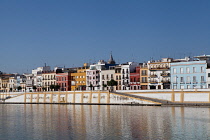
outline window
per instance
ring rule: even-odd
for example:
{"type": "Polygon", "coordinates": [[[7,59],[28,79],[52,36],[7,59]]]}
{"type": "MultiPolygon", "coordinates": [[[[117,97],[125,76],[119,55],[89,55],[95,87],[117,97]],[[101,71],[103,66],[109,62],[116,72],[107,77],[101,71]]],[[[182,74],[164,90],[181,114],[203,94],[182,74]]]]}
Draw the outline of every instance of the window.
{"type": "Polygon", "coordinates": [[[201,70],[201,72],[204,72],[204,67],[202,65],[201,70]]]}
{"type": "Polygon", "coordinates": [[[188,73],[190,73],[190,70],[188,66],[186,69],[187,74],[188,73]]]}
{"type": "Polygon", "coordinates": [[[177,86],[175,85],[174,84],[173,89],[177,89],[177,86]]]}
{"type": "Polygon", "coordinates": [[[176,68],[173,68],[173,73],[176,74],[176,68]]]}
{"type": "Polygon", "coordinates": [[[176,83],[177,83],[177,77],[175,77],[177,76],[173,77],[173,82],[176,83]]]}
{"type": "Polygon", "coordinates": [[[197,72],[196,71],[196,67],[193,67],[193,73],[197,72]]]}
{"type": "Polygon", "coordinates": [[[187,76],[187,83],[190,83],[190,76],[187,76]]]}
{"type": "Polygon", "coordinates": [[[183,68],[180,68],[180,73],[184,73],[183,68]]]}
{"type": "Polygon", "coordinates": [[[203,84],[204,80],[204,76],[201,76],[201,81],[203,84]]]}
{"type": "Polygon", "coordinates": [[[184,83],[184,77],[180,77],[180,83],[184,83]]]}
{"type": "Polygon", "coordinates": [[[196,76],[193,76],[193,83],[196,83],[196,76]]]}
{"type": "Polygon", "coordinates": [[[187,89],[190,89],[190,85],[187,85],[187,89]]]}
{"type": "Polygon", "coordinates": [[[182,85],[181,84],[180,89],[184,89],[184,85],[182,85]]]}

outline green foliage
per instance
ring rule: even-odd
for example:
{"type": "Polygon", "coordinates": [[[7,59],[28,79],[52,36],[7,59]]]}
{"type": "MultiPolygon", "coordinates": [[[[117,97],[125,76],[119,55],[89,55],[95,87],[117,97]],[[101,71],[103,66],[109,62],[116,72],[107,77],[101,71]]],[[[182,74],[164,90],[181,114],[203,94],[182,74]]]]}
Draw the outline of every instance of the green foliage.
{"type": "Polygon", "coordinates": [[[103,84],[103,87],[107,87],[107,85],[105,84],[103,84]]]}
{"type": "Polygon", "coordinates": [[[36,90],[38,88],[35,86],[33,86],[33,90],[36,90]]]}
{"type": "Polygon", "coordinates": [[[107,81],[107,85],[112,87],[113,86],[117,86],[117,81],[116,81],[112,79],[109,81],[107,81]]]}
{"type": "Polygon", "coordinates": [[[55,89],[55,85],[50,85],[50,89],[53,90],[51,89],[55,89]]]}
{"type": "Polygon", "coordinates": [[[19,86],[17,87],[18,91],[21,90],[23,89],[21,88],[23,87],[19,86]]]}
{"type": "Polygon", "coordinates": [[[55,85],[55,87],[54,87],[56,91],[59,89],[60,89],[60,85],[55,85]]]}
{"type": "Polygon", "coordinates": [[[46,87],[42,87],[42,90],[45,91],[46,91],[46,87]]]}

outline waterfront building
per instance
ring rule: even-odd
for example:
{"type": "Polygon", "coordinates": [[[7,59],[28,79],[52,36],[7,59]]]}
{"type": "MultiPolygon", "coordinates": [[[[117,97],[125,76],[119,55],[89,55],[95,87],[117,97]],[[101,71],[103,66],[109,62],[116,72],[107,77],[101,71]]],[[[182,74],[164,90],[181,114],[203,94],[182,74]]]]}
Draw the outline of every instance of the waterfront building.
{"type": "Polygon", "coordinates": [[[11,92],[15,91],[17,87],[16,88],[17,83],[17,79],[16,76],[11,76],[13,77],[9,77],[9,86],[8,84],[9,88],[10,93],[11,92]]]}
{"type": "Polygon", "coordinates": [[[42,91],[42,78],[43,80],[42,76],[42,72],[45,71],[50,71],[50,66],[46,66],[46,63],[45,66],[41,67],[39,67],[35,69],[32,70],[33,78],[33,86],[35,86],[37,88],[36,91],[42,91]]]}
{"type": "MultiPolygon", "coordinates": [[[[195,61],[181,62],[171,63],[171,88],[174,89],[184,89],[207,88],[207,83],[209,82],[206,82],[208,78],[208,71],[206,71],[209,67],[209,60],[207,60],[203,59],[203,56],[198,56],[194,58],[197,58],[198,60],[197,61],[193,60],[195,61]]],[[[210,56],[206,56],[206,58],[210,58],[210,56]]]]}
{"type": "Polygon", "coordinates": [[[206,71],[206,76],[207,80],[206,83],[207,81],[206,87],[209,88],[210,88],[210,68],[207,68],[206,71]]]}
{"type": "Polygon", "coordinates": [[[56,67],[53,71],[43,71],[42,74],[43,79],[42,80],[42,88],[47,91],[52,91],[52,89],[50,89],[51,84],[52,85],[56,85],[56,74],[58,73],[62,73],[62,69],[56,67]]]}
{"type": "Polygon", "coordinates": [[[86,70],[86,82],[87,90],[99,90],[100,88],[99,89],[100,83],[99,85],[100,77],[100,70],[97,70],[95,65],[90,65],[90,69],[88,70],[86,70]]]}
{"type": "MultiPolygon", "coordinates": [[[[21,90],[19,90],[21,92],[25,92],[26,86],[26,76],[24,75],[18,75],[17,77],[17,81],[16,85],[17,83],[16,87],[18,88],[20,86],[21,88],[21,90]]],[[[18,90],[17,88],[17,92],[18,90]]]]}
{"type": "Polygon", "coordinates": [[[135,71],[131,73],[130,74],[130,90],[140,90],[140,66],[136,67],[135,71]]]}
{"type": "Polygon", "coordinates": [[[107,83],[109,81],[113,79],[114,80],[115,71],[114,67],[110,67],[110,69],[108,70],[101,70],[101,71],[100,75],[101,73],[100,80],[100,90],[109,90],[110,88],[107,83]]]}
{"type": "Polygon", "coordinates": [[[57,73],[56,76],[56,84],[54,85],[59,85],[60,86],[60,90],[63,91],[70,91],[71,89],[71,73],[69,72],[65,72],[67,73],[57,73]]]}
{"type": "Polygon", "coordinates": [[[83,67],[81,67],[77,68],[77,71],[73,73],[71,73],[71,82],[72,80],[71,85],[71,90],[86,90],[86,70],[90,69],[89,68],[89,64],[88,63],[84,63],[83,67]]]}
{"type": "Polygon", "coordinates": [[[121,79],[122,77],[121,84],[121,89],[124,90],[130,90],[130,73],[134,72],[137,66],[139,66],[139,63],[133,62],[126,62],[128,63],[121,64],[121,79]]]}
{"type": "Polygon", "coordinates": [[[148,65],[149,71],[148,75],[149,77],[149,89],[170,89],[170,63],[174,60],[171,58],[162,58],[161,60],[153,61],[148,61],[148,65]]]}
{"type": "Polygon", "coordinates": [[[149,86],[148,81],[148,71],[149,71],[147,63],[142,63],[144,64],[140,65],[140,81],[141,89],[144,90],[148,89],[148,84],[149,86]]]}
{"type": "Polygon", "coordinates": [[[115,66],[115,69],[114,80],[117,81],[117,86],[113,88],[116,88],[113,90],[121,90],[121,66],[117,65],[119,66],[115,66]]]}
{"type": "Polygon", "coordinates": [[[102,70],[109,70],[111,66],[112,67],[117,65],[113,59],[112,53],[108,62],[107,64],[104,60],[98,60],[100,61],[96,64],[90,65],[89,71],[88,69],[86,72],[86,82],[87,90],[99,90],[103,88],[101,79],[100,77],[102,76],[101,73],[102,70]]]}
{"type": "Polygon", "coordinates": [[[33,74],[24,74],[26,77],[26,91],[28,92],[32,92],[33,91],[34,79],[33,74]]]}

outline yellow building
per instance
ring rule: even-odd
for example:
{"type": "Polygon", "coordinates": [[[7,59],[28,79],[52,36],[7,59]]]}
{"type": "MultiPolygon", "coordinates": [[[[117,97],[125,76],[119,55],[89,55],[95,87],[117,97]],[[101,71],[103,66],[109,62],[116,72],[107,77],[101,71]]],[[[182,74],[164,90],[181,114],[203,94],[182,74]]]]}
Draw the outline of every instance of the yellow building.
{"type": "Polygon", "coordinates": [[[140,68],[140,79],[141,89],[143,90],[148,89],[148,74],[149,68],[148,70],[148,65],[144,64],[146,65],[141,65],[140,68]]]}
{"type": "Polygon", "coordinates": [[[4,93],[5,92],[9,92],[9,77],[3,77],[1,81],[1,85],[2,83],[1,87],[4,93]]]}
{"type": "Polygon", "coordinates": [[[121,90],[121,66],[116,66],[115,69],[115,73],[114,80],[117,81],[117,86],[114,86],[114,90],[121,90]]]}
{"type": "Polygon", "coordinates": [[[77,71],[78,72],[72,73],[71,74],[71,89],[72,91],[77,90],[86,90],[86,71],[88,68],[87,64],[85,63],[83,67],[82,68],[78,68],[77,71]]]}

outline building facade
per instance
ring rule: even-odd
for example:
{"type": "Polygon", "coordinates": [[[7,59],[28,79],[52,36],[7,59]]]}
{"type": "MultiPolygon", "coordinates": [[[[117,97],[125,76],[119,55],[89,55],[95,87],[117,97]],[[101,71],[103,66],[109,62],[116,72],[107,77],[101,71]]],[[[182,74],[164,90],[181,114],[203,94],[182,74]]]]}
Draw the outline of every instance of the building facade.
{"type": "Polygon", "coordinates": [[[60,89],[58,90],[63,91],[70,91],[71,89],[71,73],[67,72],[68,73],[57,73],[56,76],[56,84],[54,85],[59,85],[60,87],[60,89]]]}
{"type": "Polygon", "coordinates": [[[143,63],[140,67],[140,79],[141,89],[144,90],[148,89],[148,84],[149,86],[148,81],[148,70],[149,72],[148,65],[145,63],[143,63]]]}
{"type": "Polygon", "coordinates": [[[141,89],[140,86],[140,67],[136,67],[135,72],[130,73],[130,90],[140,90],[141,89]]]}
{"type": "Polygon", "coordinates": [[[207,87],[206,82],[206,71],[207,65],[206,61],[191,61],[187,62],[183,62],[171,63],[171,88],[174,89],[186,89],[205,88],[207,87]]]}
{"type": "Polygon", "coordinates": [[[149,74],[148,72],[149,80],[149,89],[170,89],[170,63],[171,63],[173,59],[171,58],[162,58],[162,60],[158,61],[150,61],[148,62],[149,74]]]}

